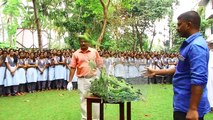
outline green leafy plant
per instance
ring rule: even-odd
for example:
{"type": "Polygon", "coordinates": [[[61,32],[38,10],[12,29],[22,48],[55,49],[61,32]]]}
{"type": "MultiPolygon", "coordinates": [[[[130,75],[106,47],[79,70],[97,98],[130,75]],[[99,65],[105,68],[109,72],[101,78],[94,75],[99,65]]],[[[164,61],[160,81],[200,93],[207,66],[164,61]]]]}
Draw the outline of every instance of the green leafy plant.
{"type": "Polygon", "coordinates": [[[101,70],[101,74],[99,78],[93,81],[92,81],[91,85],[90,92],[96,96],[97,96],[105,100],[106,101],[111,103],[118,102],[132,101],[139,100],[141,95],[142,95],[141,91],[139,89],[137,90],[133,88],[130,84],[126,83],[123,79],[119,80],[115,77],[111,76],[108,76],[105,69],[103,69],[101,70]]]}

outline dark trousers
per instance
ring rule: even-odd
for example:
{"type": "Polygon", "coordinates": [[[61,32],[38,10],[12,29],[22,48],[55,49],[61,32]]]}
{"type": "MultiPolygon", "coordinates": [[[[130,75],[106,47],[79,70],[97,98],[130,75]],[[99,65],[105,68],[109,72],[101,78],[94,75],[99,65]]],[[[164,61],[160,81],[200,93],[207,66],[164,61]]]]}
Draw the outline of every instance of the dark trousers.
{"type": "Polygon", "coordinates": [[[72,82],[73,88],[73,90],[77,90],[78,89],[78,85],[77,82],[72,82]]]}
{"type": "Polygon", "coordinates": [[[18,91],[18,85],[14,86],[9,86],[5,87],[5,91],[7,95],[10,94],[15,95],[18,91]]]}
{"type": "Polygon", "coordinates": [[[51,82],[53,82],[48,80],[47,83],[47,88],[50,89],[51,89],[51,82]]]}
{"type": "Polygon", "coordinates": [[[4,86],[2,85],[0,85],[0,96],[4,95],[3,94],[3,90],[4,86]]]}
{"type": "Polygon", "coordinates": [[[38,90],[45,90],[46,86],[46,81],[39,81],[37,82],[38,86],[38,90]]]}
{"type": "Polygon", "coordinates": [[[26,91],[25,88],[25,84],[20,84],[19,87],[19,92],[23,92],[22,93],[26,91]]]}
{"type": "Polygon", "coordinates": [[[57,79],[56,81],[55,79],[56,89],[61,89],[62,85],[63,79],[57,79]]]}
{"type": "MultiPolygon", "coordinates": [[[[176,120],[186,120],[186,113],[185,112],[175,111],[173,115],[173,119],[176,120]]],[[[199,118],[199,120],[204,120],[204,117],[200,117],[202,118],[199,118]]]]}
{"type": "Polygon", "coordinates": [[[36,83],[34,82],[30,82],[32,83],[27,83],[27,86],[28,92],[34,92],[36,89],[36,83]]]}
{"type": "Polygon", "coordinates": [[[62,85],[63,89],[67,89],[67,84],[69,83],[65,80],[61,81],[63,82],[62,85]]]}
{"type": "Polygon", "coordinates": [[[149,78],[151,77],[148,77],[148,84],[153,83],[153,84],[157,84],[156,76],[152,76],[154,77],[149,78]]]}

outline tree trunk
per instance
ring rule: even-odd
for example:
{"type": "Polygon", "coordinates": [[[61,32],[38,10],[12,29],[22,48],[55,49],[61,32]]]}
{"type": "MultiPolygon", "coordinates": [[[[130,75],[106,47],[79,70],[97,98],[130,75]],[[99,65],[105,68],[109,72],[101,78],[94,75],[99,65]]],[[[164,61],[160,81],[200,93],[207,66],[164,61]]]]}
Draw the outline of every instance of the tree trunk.
{"type": "Polygon", "coordinates": [[[136,26],[132,25],[133,31],[133,35],[135,39],[134,38],[133,48],[132,46],[133,51],[135,51],[137,44],[137,39],[138,41],[136,30],[137,29],[136,26]]]}
{"type": "Polygon", "coordinates": [[[154,39],[154,38],[156,34],[156,26],[154,24],[153,28],[154,26],[152,38],[150,45],[149,51],[151,51],[154,39]]]}
{"type": "Polygon", "coordinates": [[[103,0],[100,0],[100,2],[103,8],[104,17],[103,21],[103,25],[102,28],[101,33],[97,41],[98,41],[98,44],[96,45],[96,49],[99,49],[100,45],[103,40],[104,35],[107,23],[108,12],[108,8],[111,0],[108,0],[106,6],[105,3],[104,4],[103,0]]]}
{"type": "Polygon", "coordinates": [[[32,0],[33,4],[34,12],[35,20],[37,28],[38,41],[39,49],[42,50],[43,49],[42,46],[43,46],[42,43],[41,36],[42,38],[41,33],[40,23],[38,17],[37,13],[38,15],[37,11],[36,0],[32,0]]]}
{"type": "Polygon", "coordinates": [[[51,49],[51,30],[49,30],[49,34],[47,31],[48,35],[48,48],[51,49]]]}
{"type": "Polygon", "coordinates": [[[136,34],[137,34],[136,36],[137,36],[137,38],[139,42],[139,44],[141,51],[143,50],[143,34],[145,30],[144,26],[142,30],[140,29],[140,31],[139,32],[138,25],[135,26],[136,29],[136,34]],[[141,32],[140,31],[141,31],[141,32]]]}
{"type": "Polygon", "coordinates": [[[2,26],[2,41],[4,42],[5,41],[4,30],[4,24],[3,19],[0,13],[1,24],[2,26]]]}

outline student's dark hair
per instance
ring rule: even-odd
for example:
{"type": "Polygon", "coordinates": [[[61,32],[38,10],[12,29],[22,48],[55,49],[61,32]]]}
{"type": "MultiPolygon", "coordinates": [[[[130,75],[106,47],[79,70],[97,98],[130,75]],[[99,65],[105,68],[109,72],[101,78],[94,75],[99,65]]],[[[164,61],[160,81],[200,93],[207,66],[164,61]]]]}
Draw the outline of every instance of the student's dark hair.
{"type": "Polygon", "coordinates": [[[33,59],[33,63],[34,62],[36,61],[35,57],[35,53],[34,52],[30,52],[29,55],[30,57],[32,53],[34,55],[32,59],[33,59]]]}
{"type": "Polygon", "coordinates": [[[4,49],[3,48],[2,53],[6,52],[8,55],[8,51],[4,49]]]}
{"type": "Polygon", "coordinates": [[[183,20],[187,22],[191,22],[195,28],[199,29],[200,27],[201,19],[199,14],[195,11],[190,11],[186,12],[180,15],[177,19],[179,20],[183,20]]]}
{"type": "Polygon", "coordinates": [[[14,63],[17,64],[18,60],[18,56],[15,54],[14,53],[13,60],[14,58],[14,63]]]}
{"type": "Polygon", "coordinates": [[[62,54],[60,54],[60,58],[59,61],[62,62],[62,54]]]}
{"type": "MultiPolygon", "coordinates": [[[[8,54],[7,50],[4,49],[2,50],[2,54],[4,54],[6,52],[6,54],[8,54]]],[[[2,59],[5,61],[5,60],[7,56],[6,57],[2,57],[2,59]]],[[[3,56],[3,55],[2,55],[3,56]]]]}

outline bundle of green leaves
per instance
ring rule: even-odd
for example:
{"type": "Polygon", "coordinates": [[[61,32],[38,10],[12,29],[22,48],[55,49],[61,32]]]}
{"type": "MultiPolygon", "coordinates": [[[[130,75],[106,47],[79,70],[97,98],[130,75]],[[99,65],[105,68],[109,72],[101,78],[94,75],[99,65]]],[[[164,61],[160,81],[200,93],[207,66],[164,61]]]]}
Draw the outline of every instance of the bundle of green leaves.
{"type": "Polygon", "coordinates": [[[140,100],[140,96],[142,95],[140,90],[138,89],[139,90],[134,89],[131,85],[125,82],[125,80],[121,79],[118,80],[116,77],[107,75],[106,71],[107,70],[103,69],[101,70],[101,74],[99,78],[91,82],[90,92],[94,95],[97,96],[110,103],[118,102],[122,102],[133,101],[140,100]]]}

